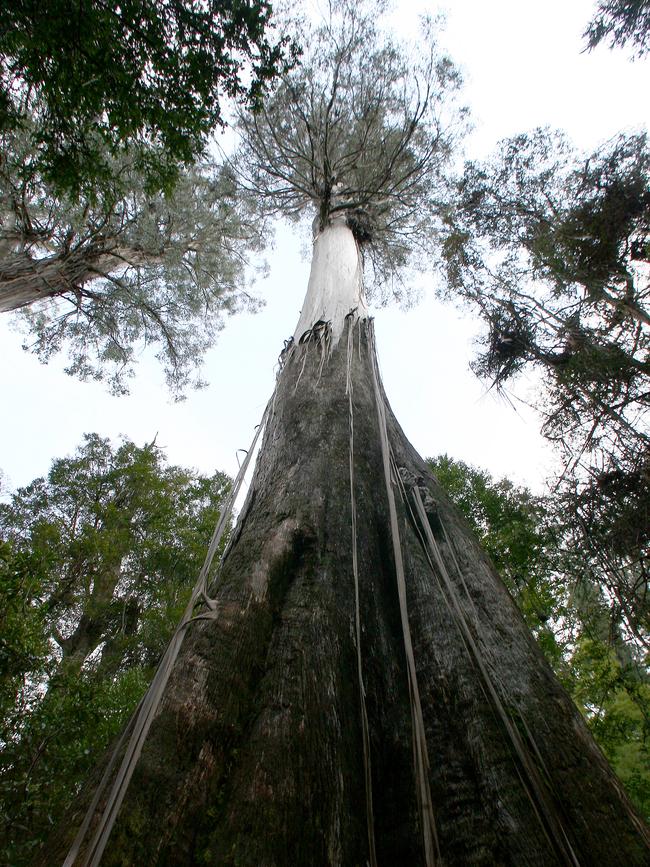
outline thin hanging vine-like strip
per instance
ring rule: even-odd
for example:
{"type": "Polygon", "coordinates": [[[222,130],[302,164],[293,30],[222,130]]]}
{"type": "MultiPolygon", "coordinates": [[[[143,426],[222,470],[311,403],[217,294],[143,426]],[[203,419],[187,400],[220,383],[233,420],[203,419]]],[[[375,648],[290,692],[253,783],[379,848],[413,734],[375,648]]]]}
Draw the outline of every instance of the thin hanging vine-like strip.
{"type": "Polygon", "coordinates": [[[393,550],[398,590],[400,613],[407,667],[413,735],[414,765],[426,867],[434,867],[440,856],[429,782],[429,762],[424,725],[408,616],[405,575],[395,500],[391,477],[390,454],[384,401],[379,384],[379,376],[374,339],[374,333],[370,323],[368,333],[368,343],[371,359],[373,382],[377,412],[385,485],[388,500],[393,550]]]}
{"type": "Polygon", "coordinates": [[[372,776],[369,727],[365,697],[365,688],[363,678],[361,641],[360,606],[355,490],[354,485],[354,422],[352,369],[353,343],[355,314],[348,314],[346,393],[348,397],[349,421],[349,462],[352,544],[352,559],[355,595],[355,629],[358,681],[360,697],[366,804],[366,812],[370,867],[377,867],[372,789],[372,776]]]}
{"type": "Polygon", "coordinates": [[[472,656],[521,765],[525,776],[520,777],[533,808],[547,837],[565,863],[574,867],[580,867],[580,863],[565,832],[561,822],[547,796],[537,770],[532,762],[519,733],[507,713],[483,660],[465,617],[438,545],[430,526],[418,486],[413,486],[412,492],[420,525],[427,542],[429,561],[432,568],[434,560],[452,606],[456,621],[462,637],[472,656]]]}
{"type": "Polygon", "coordinates": [[[89,828],[96,808],[106,787],[129,728],[131,732],[122,762],[114,780],[95,834],[82,862],[82,867],[98,867],[151,725],[160,704],[163,694],[189,624],[196,621],[214,618],[217,614],[216,602],[207,595],[207,581],[214,557],[226,527],[261,433],[266,424],[272,403],[272,399],[267,405],[250,447],[234,481],[229,497],[220,515],[209,545],[204,562],[188,603],[178,626],[167,647],[150,685],[116,747],[77,835],[64,862],[63,867],[73,867],[89,828]],[[208,613],[194,616],[195,607],[201,601],[209,608],[208,613]]]}

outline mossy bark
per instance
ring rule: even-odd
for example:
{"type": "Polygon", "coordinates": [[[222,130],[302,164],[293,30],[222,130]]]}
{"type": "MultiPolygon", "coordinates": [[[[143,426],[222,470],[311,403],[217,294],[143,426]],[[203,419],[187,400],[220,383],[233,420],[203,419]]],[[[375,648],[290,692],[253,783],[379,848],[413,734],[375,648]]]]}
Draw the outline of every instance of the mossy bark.
{"type": "MultiPolygon", "coordinates": [[[[249,867],[336,865],[366,865],[369,857],[359,683],[357,674],[349,456],[348,363],[354,416],[354,466],[360,589],[361,650],[368,720],[377,864],[424,864],[413,765],[411,711],[374,385],[371,324],[364,319],[354,325],[352,354],[343,340],[329,348],[320,334],[291,350],[282,370],[251,488],[216,587],[218,618],[191,624],[101,864],[106,865],[243,865],[249,867]]],[[[552,674],[498,575],[389,412],[388,436],[401,486],[393,479],[406,576],[409,617],[430,766],[429,778],[439,846],[438,863],[446,865],[639,865],[649,863],[646,833],[572,703],[552,674]],[[432,558],[413,503],[416,487],[443,566],[432,558]],[[470,636],[459,627],[459,610],[470,636]]],[[[83,797],[39,863],[60,863],[80,822],[88,799],[83,797]]]]}

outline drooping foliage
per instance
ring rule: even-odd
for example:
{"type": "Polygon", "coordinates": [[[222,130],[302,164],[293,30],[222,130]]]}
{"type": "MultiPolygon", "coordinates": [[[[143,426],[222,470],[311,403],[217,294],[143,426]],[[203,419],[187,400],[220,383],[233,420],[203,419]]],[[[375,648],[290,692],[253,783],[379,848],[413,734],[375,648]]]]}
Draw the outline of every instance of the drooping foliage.
{"type": "Polygon", "coordinates": [[[128,149],[150,187],[167,186],[175,177],[179,163],[187,164],[203,154],[208,133],[223,122],[225,96],[257,104],[267,82],[284,66],[286,42],[272,38],[271,4],[263,0],[251,2],[187,2],[139,0],[124,3],[60,0],[43,4],[14,0],[2,3],[0,39],[0,133],[22,130],[29,137],[32,156],[24,170],[41,175],[58,192],[89,193],[116,178],[114,158],[128,149]]]}
{"type": "Polygon", "coordinates": [[[338,1],[329,4],[329,17],[322,23],[299,34],[304,50],[300,65],[287,73],[257,113],[239,112],[240,147],[235,162],[241,184],[258,197],[270,212],[294,219],[308,215],[320,230],[335,216],[344,216],[372,264],[368,286],[399,294],[401,283],[398,272],[425,264],[423,252],[435,248],[444,185],[444,172],[454,141],[463,128],[463,111],[455,107],[455,95],[461,81],[456,67],[437,47],[435,22],[424,20],[419,37],[406,48],[381,28],[386,3],[338,1]]]}
{"type": "Polygon", "coordinates": [[[124,4],[61,0],[43,5],[25,2],[3,3],[0,42],[0,312],[30,307],[22,316],[29,337],[25,345],[45,361],[64,347],[69,353],[69,373],[83,378],[106,379],[115,392],[125,391],[136,358],[147,345],[154,347],[174,395],[202,382],[196,372],[206,349],[213,343],[224,313],[234,311],[250,298],[242,289],[247,253],[259,247],[261,227],[240,195],[235,197],[231,180],[207,155],[208,136],[223,124],[227,100],[257,107],[268,83],[297,56],[296,45],[273,34],[272,11],[269,2],[133,2],[124,4]]]}
{"type": "Polygon", "coordinates": [[[47,477],[37,479],[0,506],[0,592],[2,596],[2,639],[0,645],[0,711],[2,828],[1,861],[17,865],[30,862],[32,854],[52,828],[105,747],[124,724],[143,693],[181,613],[204,558],[205,550],[231,482],[220,472],[209,478],[166,464],[162,451],[152,443],[141,448],[128,441],[116,447],[94,434],[87,437],[74,456],[55,461],[47,477]]]}
{"type": "Polygon", "coordinates": [[[631,44],[637,57],[644,57],[650,49],[649,41],[650,27],[650,2],[646,0],[599,0],[596,9],[596,14],[588,26],[584,34],[587,41],[587,48],[591,50],[604,40],[608,41],[611,47],[622,47],[631,44]]]}
{"type": "Polygon", "coordinates": [[[496,481],[486,472],[444,455],[428,461],[438,480],[457,507],[462,511],[502,576],[548,660],[580,709],[595,737],[641,812],[650,817],[650,680],[647,667],[647,630],[632,635],[615,595],[603,583],[602,568],[577,545],[581,534],[572,512],[565,511],[564,502],[551,496],[536,496],[504,479],[496,481]]]}
{"type": "Polygon", "coordinates": [[[514,381],[519,370],[536,370],[540,378],[533,401],[543,418],[542,433],[557,445],[565,461],[557,493],[572,516],[577,542],[593,569],[599,562],[603,583],[618,599],[631,631],[647,634],[648,531],[650,511],[649,418],[650,280],[650,155],[644,135],[620,136],[586,159],[575,153],[561,136],[542,130],[505,141],[492,161],[468,164],[458,189],[458,204],[444,248],[448,288],[478,310],[486,325],[484,349],[474,364],[476,372],[501,388],[514,381]]]}
{"type": "Polygon", "coordinates": [[[206,349],[213,343],[226,315],[252,302],[244,287],[252,275],[246,266],[250,252],[260,250],[262,223],[252,220],[251,205],[236,194],[230,174],[212,163],[197,164],[179,175],[172,193],[147,193],[145,178],[129,158],[110,160],[120,178],[119,185],[94,196],[59,196],[42,176],[22,171],[31,156],[29,137],[22,132],[4,137],[11,145],[0,168],[2,219],[0,223],[0,310],[21,309],[21,323],[27,336],[26,346],[44,362],[61,349],[68,354],[68,372],[83,379],[105,379],[114,392],[125,392],[139,354],[147,346],[153,347],[163,367],[170,390],[179,396],[188,385],[201,384],[198,372],[206,349]]]}

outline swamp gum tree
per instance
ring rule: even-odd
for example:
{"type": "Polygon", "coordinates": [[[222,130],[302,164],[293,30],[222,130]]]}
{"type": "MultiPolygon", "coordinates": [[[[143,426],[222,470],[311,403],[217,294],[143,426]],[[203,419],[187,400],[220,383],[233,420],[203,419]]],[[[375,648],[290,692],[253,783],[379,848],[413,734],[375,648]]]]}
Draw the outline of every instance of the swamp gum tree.
{"type": "Polygon", "coordinates": [[[363,299],[363,267],[391,289],[396,269],[432,246],[442,189],[439,180],[451,142],[441,108],[457,81],[452,65],[431,51],[417,71],[408,67],[391,43],[379,39],[370,7],[338,3],[328,24],[311,35],[309,65],[289,77],[261,116],[242,119],[247,180],[275,209],[288,213],[316,207],[314,257],[301,322],[282,353],[276,389],[265,413],[262,445],[246,501],[217,577],[199,585],[157,681],[114,753],[90,784],[38,863],[93,864],[385,865],[612,864],[612,840],[620,864],[645,864],[648,835],[570,700],[552,674],[499,577],[395,421],[381,386],[372,327],[363,299]]]}

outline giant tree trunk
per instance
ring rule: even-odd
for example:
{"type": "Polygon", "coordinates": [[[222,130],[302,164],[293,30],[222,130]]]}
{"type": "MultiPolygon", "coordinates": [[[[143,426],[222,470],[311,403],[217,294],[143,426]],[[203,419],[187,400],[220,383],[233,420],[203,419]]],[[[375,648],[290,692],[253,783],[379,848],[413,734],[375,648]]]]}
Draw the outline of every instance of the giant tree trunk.
{"type": "MultiPolygon", "coordinates": [[[[246,504],[212,594],[218,602],[217,617],[191,624],[102,859],[102,865],[344,865],[466,865],[647,864],[647,835],[572,703],[553,676],[498,575],[391,415],[377,379],[371,321],[355,312],[337,326],[317,325],[287,350],[246,504]]],[[[83,798],[40,863],[60,863],[86,807],[83,798]]]]}

